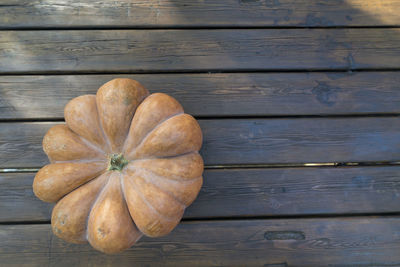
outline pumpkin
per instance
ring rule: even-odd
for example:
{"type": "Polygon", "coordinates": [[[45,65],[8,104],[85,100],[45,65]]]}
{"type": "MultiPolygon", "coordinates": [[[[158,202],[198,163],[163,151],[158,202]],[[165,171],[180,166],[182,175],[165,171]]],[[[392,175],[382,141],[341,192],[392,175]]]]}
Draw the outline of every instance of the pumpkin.
{"type": "Polygon", "coordinates": [[[197,121],[191,116],[184,113],[182,106],[173,98],[163,93],[150,94],[138,81],[120,78],[108,82],[99,88],[96,95],[85,95],[74,98],[65,107],[64,114],[66,123],[50,128],[43,139],[43,148],[51,163],[38,170],[33,183],[33,189],[36,196],[46,202],[57,202],[52,212],[51,221],[52,229],[55,235],[69,242],[76,243],[90,243],[92,247],[105,253],[118,253],[130,247],[142,236],[157,237],[170,233],[180,221],[186,207],[190,205],[197,196],[202,184],[203,161],[198,152],[202,143],[202,133],[197,121]]]}

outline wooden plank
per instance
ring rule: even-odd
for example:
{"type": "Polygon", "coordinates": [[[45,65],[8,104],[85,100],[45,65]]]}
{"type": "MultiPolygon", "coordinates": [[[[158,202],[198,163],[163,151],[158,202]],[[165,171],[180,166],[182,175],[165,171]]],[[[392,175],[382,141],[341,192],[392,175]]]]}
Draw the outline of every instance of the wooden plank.
{"type": "Polygon", "coordinates": [[[32,190],[33,176],[34,178],[35,173],[0,173],[0,216],[0,221],[6,222],[23,221],[40,221],[49,220],[53,205],[40,201],[34,194],[32,190]]]}
{"type": "MultiPolygon", "coordinates": [[[[400,117],[342,118],[313,118],[291,119],[245,119],[199,120],[204,136],[201,153],[206,165],[242,164],[285,163],[334,162],[394,161],[400,161],[400,117]]],[[[47,122],[35,122],[33,123],[0,123],[0,148],[3,152],[0,156],[0,167],[6,168],[17,167],[39,167],[49,162],[42,149],[42,139],[46,131],[55,123],[47,122]]]]}
{"type": "Polygon", "coordinates": [[[214,30],[101,30],[79,31],[2,31],[0,38],[0,73],[65,72],[128,72],[189,71],[254,70],[294,70],[305,69],[309,70],[322,69],[375,69],[400,67],[400,29],[381,28],[383,29],[268,29],[214,30]]]}
{"type": "Polygon", "coordinates": [[[151,239],[144,237],[132,248],[118,255],[106,255],[95,251],[87,245],[68,244],[52,235],[50,225],[0,225],[0,234],[2,238],[0,245],[0,258],[3,266],[58,266],[132,266],[133,262],[137,266],[285,266],[400,266],[400,217],[378,218],[353,218],[299,219],[218,221],[183,222],[171,234],[161,238],[151,239]]]}
{"type": "MultiPolygon", "coordinates": [[[[220,170],[206,170],[204,174],[204,184],[196,201],[186,210],[184,218],[197,218],[251,216],[276,216],[314,214],[342,214],[400,212],[400,166],[385,167],[317,168],[244,169],[220,170]]],[[[0,175],[0,222],[43,221],[49,221],[53,205],[42,202],[33,195],[32,184],[35,173],[5,173],[0,175]]]]}
{"type": "Polygon", "coordinates": [[[0,25],[5,28],[34,27],[59,27],[63,28],[72,27],[211,27],[264,26],[268,27],[279,26],[303,26],[307,27],[322,26],[378,26],[399,25],[400,2],[396,0],[387,0],[383,2],[378,0],[350,0],[346,1],[336,0],[331,1],[315,0],[286,0],[252,1],[244,0],[204,1],[188,0],[184,2],[175,0],[167,1],[135,1],[131,0],[113,1],[79,1],[67,0],[54,2],[50,0],[9,0],[0,6],[0,25]]]}
{"type": "Polygon", "coordinates": [[[125,75],[78,75],[32,76],[0,76],[0,119],[41,119],[62,118],[65,104],[74,97],[85,94],[95,94],[98,88],[107,81],[117,77],[128,77],[140,81],[152,92],[164,92],[177,98],[184,107],[187,113],[197,116],[244,116],[265,115],[269,116],[280,115],[308,115],[400,113],[400,76],[398,72],[372,72],[334,73],[249,73],[179,74],[125,75]]]}

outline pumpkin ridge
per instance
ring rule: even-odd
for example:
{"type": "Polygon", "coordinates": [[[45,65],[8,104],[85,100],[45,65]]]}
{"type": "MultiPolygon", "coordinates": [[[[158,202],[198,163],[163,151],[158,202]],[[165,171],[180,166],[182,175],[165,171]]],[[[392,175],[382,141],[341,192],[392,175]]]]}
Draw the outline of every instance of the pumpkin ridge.
{"type": "Polygon", "coordinates": [[[125,173],[120,173],[120,183],[121,187],[122,195],[125,205],[127,209],[132,222],[135,226],[141,233],[142,234],[135,242],[140,239],[141,236],[143,236],[143,234],[137,226],[133,219],[128,207],[126,195],[125,189],[124,174],[125,173]]]}
{"type": "Polygon", "coordinates": [[[197,153],[198,155],[198,151],[194,150],[193,150],[191,151],[190,151],[179,154],[171,156],[167,156],[157,157],[157,156],[150,158],[151,157],[147,158],[143,158],[137,160],[153,159],[172,159],[176,157],[179,157],[188,155],[192,153],[197,153]]]}
{"type": "Polygon", "coordinates": [[[87,163],[100,162],[104,162],[105,164],[105,168],[106,170],[107,161],[104,157],[104,159],[99,159],[95,158],[93,159],[76,159],[72,160],[58,161],[51,161],[51,164],[62,163],[87,163]]]}
{"type": "MultiPolygon", "coordinates": [[[[92,207],[93,203],[97,198],[99,193],[107,182],[108,182],[107,177],[103,177],[104,172],[102,174],[84,184],[83,184],[71,192],[66,195],[61,199],[57,203],[53,209],[51,217],[51,224],[54,234],[60,238],[68,242],[77,243],[88,243],[86,236],[86,232],[87,228],[86,222],[92,207]],[[85,190],[89,191],[92,190],[93,186],[96,188],[96,183],[102,183],[98,189],[90,206],[87,210],[86,217],[85,215],[83,223],[83,227],[82,237],[85,239],[80,239],[77,236],[69,237],[62,234],[64,230],[60,231],[59,227],[60,219],[59,221],[60,207],[60,202],[65,208],[66,204],[67,206],[71,203],[71,199],[67,200],[67,203],[65,203],[66,199],[70,197],[74,192],[78,192],[81,190],[85,190]],[[56,211],[59,213],[57,217],[56,211]]],[[[84,197],[86,200],[86,195],[81,195],[82,201],[84,197]]],[[[73,196],[72,198],[72,202],[76,202],[73,196]]],[[[76,223],[68,220],[72,225],[76,223]]],[[[70,214],[68,213],[64,213],[64,216],[70,214]]],[[[62,227],[65,224],[61,223],[62,227]]],[[[68,225],[67,228],[68,231],[68,225]]]]}
{"type": "MultiPolygon", "coordinates": [[[[57,200],[53,201],[45,201],[48,202],[57,202],[65,196],[67,195],[84,184],[85,184],[100,176],[103,172],[104,174],[104,168],[97,173],[95,174],[90,178],[88,178],[88,180],[74,187],[71,187],[68,192],[62,194],[57,200]]],[[[37,189],[35,189],[35,183],[39,180],[35,178],[39,175],[40,175],[40,172],[46,168],[51,168],[47,166],[49,166],[59,164],[57,163],[53,163],[46,165],[42,168],[39,171],[36,175],[34,180],[33,183],[33,190],[36,196],[39,198],[39,197],[37,194],[37,189]]],[[[80,179],[75,177],[74,181],[70,181],[69,184],[66,180],[65,185],[65,187],[71,186],[71,184],[75,184],[73,182],[80,179]]],[[[81,162],[76,162],[79,163],[81,162]]],[[[59,163],[62,164],[64,163],[59,163]]],[[[54,184],[53,187],[54,189],[54,184]]]]}
{"type": "MultiPolygon", "coordinates": [[[[89,183],[98,178],[105,173],[106,173],[107,170],[105,168],[104,170],[99,173],[99,174],[95,176],[91,179],[85,182],[77,187],[73,189],[73,191],[89,183]]],[[[64,197],[72,192],[72,191],[63,196],[64,197]]]]}
{"type": "Polygon", "coordinates": [[[162,93],[154,93],[144,97],[136,109],[135,113],[130,123],[129,131],[124,143],[123,147],[123,151],[133,151],[136,147],[149,132],[160,123],[172,116],[179,113],[184,113],[183,108],[177,100],[170,96],[166,94],[162,93]],[[160,114],[158,112],[155,117],[151,116],[153,110],[161,108],[164,112],[160,114]],[[150,128],[145,126],[146,132],[141,132],[140,129],[143,128],[143,124],[148,124],[146,123],[150,123],[150,128]],[[161,98],[163,101],[160,102],[161,98]],[[131,134],[137,132],[133,135],[131,134]],[[155,123],[153,126],[153,122],[155,123]]]}
{"type": "Polygon", "coordinates": [[[96,96],[96,107],[97,119],[102,136],[103,136],[109,151],[112,153],[112,147],[110,141],[108,137],[105,133],[103,127],[101,119],[100,121],[100,116],[98,108],[97,98],[97,94],[96,96]]]}
{"type": "Polygon", "coordinates": [[[101,147],[103,153],[109,151],[106,141],[100,130],[100,124],[98,118],[99,115],[98,112],[96,100],[96,95],[92,94],[86,94],[74,98],[67,103],[64,109],[64,113],[66,124],[73,132],[85,139],[90,143],[96,146],[101,147]],[[77,125],[86,125],[86,130],[77,125]],[[88,122],[92,127],[89,129],[85,122],[88,122]],[[81,106],[83,105],[90,108],[86,110],[87,109],[81,106]],[[97,115],[97,119],[93,118],[97,115]]]}
{"type": "Polygon", "coordinates": [[[190,115],[186,113],[180,113],[166,120],[153,129],[140,144],[139,146],[135,148],[129,156],[134,159],[140,159],[144,157],[156,157],[160,158],[169,157],[174,157],[186,153],[200,150],[202,143],[202,136],[201,129],[197,121],[190,115]]]}
{"type": "Polygon", "coordinates": [[[116,172],[109,172],[110,174],[107,186],[103,189],[91,211],[89,218],[87,230],[89,243],[96,249],[108,254],[116,253],[131,247],[141,234],[141,233],[132,222],[128,209],[125,205],[120,180],[120,173],[116,172]],[[115,213],[115,209],[120,212],[115,213]]]}
{"type": "MultiPolygon", "coordinates": [[[[140,142],[136,146],[134,150],[127,154],[127,158],[131,158],[130,157],[131,154],[135,154],[138,149],[144,143],[148,136],[165,122],[170,119],[176,116],[178,116],[186,113],[182,112],[178,112],[180,113],[177,113],[167,117],[159,122],[158,124],[147,133],[146,134],[140,142]]],[[[124,151],[126,142],[126,140],[125,140],[122,152],[124,153],[127,151],[124,151]]]]}
{"type": "Polygon", "coordinates": [[[80,135],[73,131],[65,124],[57,124],[48,129],[42,141],[42,147],[45,153],[48,157],[51,162],[59,161],[80,160],[96,158],[100,158],[104,156],[104,152],[99,151],[97,148],[93,147],[86,142],[80,135]]]}
{"type": "MultiPolygon", "coordinates": [[[[87,145],[91,148],[97,151],[103,153],[101,154],[106,154],[106,153],[103,149],[92,143],[85,138],[76,133],[78,136],[82,141],[84,143],[87,145]]],[[[72,129],[71,130],[72,132],[72,129]]]]}
{"type": "Polygon", "coordinates": [[[125,195],[125,188],[123,179],[124,177],[122,173],[121,172],[119,173],[120,185],[122,193],[121,195],[122,195],[124,205],[127,210],[132,223],[134,225],[136,229],[138,229],[141,234],[132,244],[132,245],[136,243],[143,235],[143,234],[137,226],[132,217],[129,211],[129,206],[128,208],[127,201],[125,195]]]}
{"type": "Polygon", "coordinates": [[[126,78],[116,78],[102,85],[98,90],[96,94],[96,101],[100,124],[104,133],[108,140],[111,147],[111,153],[118,154],[122,152],[122,148],[126,138],[126,135],[129,131],[129,127],[137,108],[143,100],[149,93],[147,89],[143,87],[140,83],[134,80],[126,78]],[[110,121],[114,121],[114,123],[110,123],[110,121]],[[124,135],[122,134],[126,131],[124,135]]]}
{"type": "Polygon", "coordinates": [[[73,191],[77,189],[86,184],[87,184],[92,181],[96,179],[101,176],[101,175],[105,173],[106,170],[105,169],[103,170],[97,174],[87,181],[82,184],[81,184],[73,189],[73,190],[69,192],[62,197],[64,197],[69,194],[73,191]]]}
{"type": "Polygon", "coordinates": [[[150,204],[141,191],[136,188],[136,186],[132,186],[133,189],[139,196],[143,201],[151,210],[162,218],[166,220],[167,221],[175,221],[174,219],[165,215],[161,213],[150,204]]]}
{"type": "MultiPolygon", "coordinates": [[[[151,95],[146,95],[148,96],[145,96],[140,100],[138,105],[136,107],[133,113],[133,115],[129,123],[128,131],[126,133],[123,144],[121,150],[121,154],[125,154],[126,153],[125,149],[128,137],[130,132],[130,128],[135,115],[137,110],[141,104],[146,98],[150,96],[151,95]]],[[[147,137],[147,134],[146,135],[147,137]]]]}
{"type": "MultiPolygon", "coordinates": [[[[139,168],[138,169],[144,171],[142,172],[147,172],[152,175],[151,176],[149,180],[151,183],[164,192],[171,196],[175,199],[180,203],[185,206],[185,210],[192,202],[192,201],[185,202],[184,200],[179,198],[179,196],[175,196],[173,192],[169,190],[160,188],[161,187],[157,186],[153,180],[158,180],[170,185],[179,187],[182,186],[186,187],[195,185],[197,181],[201,180],[201,185],[203,182],[203,176],[199,176],[195,178],[188,180],[180,180],[168,179],[168,177],[159,175],[148,170],[144,168],[139,168]]],[[[196,198],[199,193],[199,191],[196,192],[196,198]]],[[[200,186],[199,190],[202,188],[200,186]]],[[[147,179],[147,177],[144,178],[147,179]]]]}
{"type": "MultiPolygon", "coordinates": [[[[157,175],[150,171],[145,170],[147,169],[142,168],[138,168],[136,169],[145,173],[147,172],[152,177],[148,178],[148,176],[140,176],[143,178],[148,182],[161,191],[165,193],[171,197],[179,203],[185,210],[187,207],[183,202],[178,199],[169,191],[165,190],[158,186],[157,185],[153,180],[153,177],[158,177],[154,179],[163,179],[162,176],[157,175]]],[[[172,180],[175,181],[176,183],[180,183],[178,181],[172,180]]],[[[168,180],[171,180],[167,178],[165,178],[168,180]]],[[[182,181],[185,182],[187,181],[182,181]]],[[[200,178],[199,176],[198,178],[200,178]]],[[[191,181],[190,179],[189,181],[191,181]]]]}
{"type": "MultiPolygon", "coordinates": [[[[147,156],[143,158],[133,159],[132,158],[130,162],[142,161],[146,160],[161,159],[166,159],[183,156],[193,153],[198,153],[198,151],[194,150],[192,151],[186,152],[179,154],[171,156],[147,156]]],[[[128,158],[127,156],[126,158],[128,158]]]]}
{"type": "Polygon", "coordinates": [[[182,176],[174,175],[163,176],[156,173],[151,170],[147,169],[147,168],[135,166],[130,166],[132,167],[128,167],[129,169],[133,168],[137,169],[150,173],[156,176],[161,178],[159,179],[164,179],[181,183],[191,183],[203,176],[199,176],[192,178],[188,179],[182,176]],[[170,178],[173,177],[175,178],[170,178]]]}
{"type": "MultiPolygon", "coordinates": [[[[105,190],[110,183],[110,177],[108,177],[108,179],[106,178],[107,181],[106,182],[103,186],[99,191],[99,192],[89,210],[91,210],[90,211],[87,217],[86,222],[86,227],[85,225],[86,230],[85,237],[86,235],[86,240],[90,243],[88,236],[88,225],[89,219],[91,215],[93,208],[97,202],[98,202],[101,195],[105,190]]],[[[106,173],[109,171],[107,170],[102,174],[107,174],[109,176],[112,174],[110,173],[106,173]]]]}
{"type": "Polygon", "coordinates": [[[161,177],[167,177],[165,178],[169,180],[184,181],[191,181],[196,179],[200,177],[202,177],[202,175],[197,177],[191,178],[189,179],[184,176],[174,175],[169,175],[169,177],[165,176],[161,176],[157,174],[153,171],[149,169],[143,167],[135,166],[134,163],[139,161],[143,161],[157,159],[171,159],[176,157],[180,157],[194,153],[199,155],[198,151],[191,151],[189,152],[188,152],[173,156],[157,157],[150,157],[138,159],[136,159],[132,161],[132,165],[128,164],[127,167],[128,169],[135,168],[141,169],[152,173],[161,177]],[[173,178],[168,178],[170,177],[175,177],[173,178]]]}

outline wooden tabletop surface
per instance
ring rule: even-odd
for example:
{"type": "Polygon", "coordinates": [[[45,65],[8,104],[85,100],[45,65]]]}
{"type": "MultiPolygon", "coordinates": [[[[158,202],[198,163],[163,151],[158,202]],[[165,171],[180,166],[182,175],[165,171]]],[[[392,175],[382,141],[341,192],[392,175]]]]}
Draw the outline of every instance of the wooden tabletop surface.
{"type": "Polygon", "coordinates": [[[24,0],[8,0],[0,2],[0,266],[262,266],[277,267],[300,266],[400,266],[400,0],[250,0],[122,1],[24,0]],[[170,235],[157,239],[143,238],[129,250],[117,255],[104,255],[85,245],[68,244],[53,235],[50,226],[51,205],[42,202],[33,195],[32,182],[36,171],[49,161],[40,147],[43,136],[52,125],[63,123],[63,107],[70,99],[79,95],[93,93],[105,82],[116,77],[129,77],[139,81],[152,92],[166,92],[181,102],[186,112],[197,117],[204,134],[204,143],[201,152],[205,162],[204,185],[196,201],[187,210],[181,223],[170,235]]]}

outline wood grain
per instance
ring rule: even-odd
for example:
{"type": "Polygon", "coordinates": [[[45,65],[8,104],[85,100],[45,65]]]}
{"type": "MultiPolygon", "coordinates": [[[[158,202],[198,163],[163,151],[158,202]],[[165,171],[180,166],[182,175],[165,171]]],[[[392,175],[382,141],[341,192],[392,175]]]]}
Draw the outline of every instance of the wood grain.
{"type": "MultiPolygon", "coordinates": [[[[291,163],[328,162],[400,161],[400,116],[392,117],[340,118],[267,119],[235,119],[213,120],[199,120],[204,136],[203,145],[201,152],[206,165],[237,164],[291,163]]],[[[42,139],[47,130],[55,124],[50,122],[34,122],[32,123],[0,123],[0,150],[4,153],[0,153],[0,167],[6,168],[17,167],[39,167],[49,162],[42,149],[42,139]]]]}
{"type": "MultiPolygon", "coordinates": [[[[153,92],[165,92],[177,98],[188,112],[198,117],[205,138],[202,152],[206,165],[221,168],[228,165],[321,162],[365,162],[400,161],[400,117],[394,114],[400,114],[400,63],[400,0],[331,0],[293,0],[155,1],[107,1],[8,0],[0,5],[0,120],[9,121],[0,123],[0,168],[38,168],[49,162],[41,149],[42,137],[50,127],[60,122],[40,122],[40,120],[61,120],[64,106],[74,96],[95,92],[101,84],[115,77],[127,76],[139,80],[153,92]],[[298,118],[303,115],[361,115],[365,117],[319,117],[298,118]],[[30,119],[37,122],[18,122],[30,119]]],[[[207,169],[204,174],[204,185],[197,200],[186,211],[183,222],[168,236],[157,239],[144,238],[133,248],[119,255],[109,256],[96,252],[89,246],[68,244],[56,238],[47,223],[52,206],[37,200],[32,191],[33,173],[0,173],[0,266],[9,266],[326,266],[400,266],[400,217],[391,215],[400,213],[400,166],[371,167],[269,168],[207,169]],[[386,215],[382,217],[360,217],[364,214],[386,215]],[[312,214],[309,219],[298,217],[312,214]]]]}
{"type": "Polygon", "coordinates": [[[70,72],[100,72],[104,73],[119,72],[221,71],[266,70],[367,69],[400,68],[400,29],[380,29],[276,29],[208,30],[118,30],[62,31],[2,31],[0,37],[0,73],[5,74],[17,73],[70,72]]]}
{"type": "MultiPolygon", "coordinates": [[[[204,184],[197,199],[185,212],[184,218],[196,218],[252,216],[280,216],[312,214],[316,215],[327,214],[350,214],[396,212],[400,212],[400,166],[385,167],[317,168],[244,169],[220,170],[206,170],[204,174],[204,184]]],[[[35,173],[2,173],[0,177],[0,222],[49,221],[53,205],[41,201],[35,197],[32,191],[32,184],[35,173]]]]}
{"type": "Polygon", "coordinates": [[[170,235],[155,239],[143,238],[132,248],[118,255],[106,255],[95,251],[87,245],[68,244],[52,235],[50,225],[0,225],[0,235],[3,239],[0,243],[0,261],[8,266],[130,266],[202,266],[396,266],[400,264],[400,218],[361,218],[298,219],[218,221],[185,222],[180,224],[170,235]]]}
{"type": "Polygon", "coordinates": [[[37,221],[50,220],[52,205],[41,201],[35,196],[32,190],[33,179],[36,173],[0,173],[0,221],[4,222],[27,221],[37,221]]]}
{"type": "Polygon", "coordinates": [[[371,114],[400,113],[400,76],[398,72],[362,72],[344,73],[245,73],[183,74],[105,75],[0,76],[0,119],[44,119],[63,118],[63,108],[70,99],[85,94],[95,94],[98,88],[104,83],[116,77],[127,77],[138,80],[152,92],[162,92],[172,95],[183,105],[186,112],[198,117],[205,116],[221,117],[226,116],[323,115],[342,114],[371,114]]]}
{"type": "Polygon", "coordinates": [[[328,26],[378,26],[399,25],[400,2],[396,0],[388,0],[384,1],[374,0],[365,1],[361,0],[334,1],[313,0],[309,1],[273,0],[264,1],[250,0],[198,1],[194,0],[180,1],[175,0],[167,1],[136,1],[132,0],[112,1],[79,1],[67,0],[55,2],[51,0],[9,0],[4,4],[0,5],[0,26],[6,28],[33,27],[58,27],[62,28],[73,27],[228,27],[248,26],[252,27],[297,26],[301,27],[328,26]]]}

